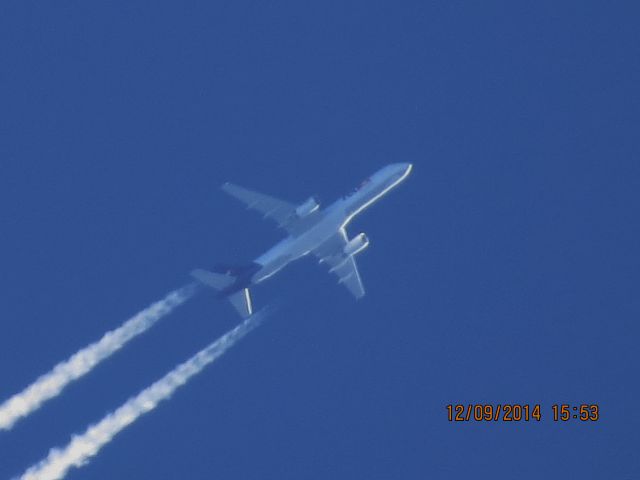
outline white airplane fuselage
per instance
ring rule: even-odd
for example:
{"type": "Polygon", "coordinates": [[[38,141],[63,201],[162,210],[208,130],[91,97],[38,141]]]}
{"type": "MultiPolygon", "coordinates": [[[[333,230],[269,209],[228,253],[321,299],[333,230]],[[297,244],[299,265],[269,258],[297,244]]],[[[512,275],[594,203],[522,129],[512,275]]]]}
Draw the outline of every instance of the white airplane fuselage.
{"type": "Polygon", "coordinates": [[[386,166],[364,181],[362,185],[351,194],[341,198],[319,213],[322,217],[312,227],[298,235],[290,235],[278,243],[254,261],[260,268],[251,276],[251,283],[256,284],[268,278],[292,262],[310,253],[328,240],[347,225],[355,216],[374,203],[405,179],[411,171],[412,165],[408,163],[399,163],[386,166]]]}

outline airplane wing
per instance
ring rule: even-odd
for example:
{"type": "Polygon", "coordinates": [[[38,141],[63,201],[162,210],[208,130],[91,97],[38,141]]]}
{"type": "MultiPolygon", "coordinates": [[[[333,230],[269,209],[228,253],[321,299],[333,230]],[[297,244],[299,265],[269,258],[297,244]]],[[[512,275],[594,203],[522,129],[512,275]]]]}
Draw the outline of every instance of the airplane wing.
{"type": "Polygon", "coordinates": [[[342,284],[358,299],[363,297],[365,292],[357,267],[354,256],[348,256],[344,254],[343,250],[348,241],[347,235],[345,229],[340,229],[336,234],[316,249],[314,253],[319,259],[321,263],[325,263],[330,266],[329,272],[336,274],[339,279],[338,283],[342,284]]]}
{"type": "Polygon", "coordinates": [[[308,227],[310,223],[317,220],[317,211],[307,217],[301,218],[296,213],[296,205],[282,200],[229,183],[225,183],[222,187],[222,190],[244,203],[248,209],[257,211],[265,217],[273,220],[282,228],[291,234],[297,233],[308,227]]]}

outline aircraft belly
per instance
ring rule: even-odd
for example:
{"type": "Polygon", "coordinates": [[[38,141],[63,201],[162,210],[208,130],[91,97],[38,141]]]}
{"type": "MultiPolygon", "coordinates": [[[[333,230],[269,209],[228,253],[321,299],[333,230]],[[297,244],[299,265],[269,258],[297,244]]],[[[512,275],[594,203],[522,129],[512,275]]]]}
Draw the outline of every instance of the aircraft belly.
{"type": "Polygon", "coordinates": [[[337,228],[329,228],[323,221],[322,223],[297,237],[288,237],[277,244],[271,249],[254,261],[263,267],[253,277],[253,282],[257,283],[262,281],[273,275],[290,263],[310,253],[315,248],[324,242],[328,238],[336,232],[337,228]]]}

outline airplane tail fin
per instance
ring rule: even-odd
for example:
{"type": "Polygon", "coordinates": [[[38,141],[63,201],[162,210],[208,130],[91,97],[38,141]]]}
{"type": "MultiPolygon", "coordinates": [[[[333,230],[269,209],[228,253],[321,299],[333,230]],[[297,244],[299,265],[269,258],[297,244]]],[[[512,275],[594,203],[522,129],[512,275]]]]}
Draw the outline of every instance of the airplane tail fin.
{"type": "Polygon", "coordinates": [[[242,318],[247,318],[253,314],[253,310],[250,292],[248,288],[245,288],[229,296],[228,299],[242,318]]]}
{"type": "MultiPolygon", "coordinates": [[[[217,273],[211,272],[201,269],[196,269],[191,272],[192,276],[202,283],[211,287],[220,293],[224,297],[237,281],[237,276],[232,273],[229,269],[225,269],[227,273],[217,273]]],[[[249,317],[253,312],[250,293],[248,288],[242,288],[238,290],[230,293],[227,298],[243,319],[249,317]]]]}

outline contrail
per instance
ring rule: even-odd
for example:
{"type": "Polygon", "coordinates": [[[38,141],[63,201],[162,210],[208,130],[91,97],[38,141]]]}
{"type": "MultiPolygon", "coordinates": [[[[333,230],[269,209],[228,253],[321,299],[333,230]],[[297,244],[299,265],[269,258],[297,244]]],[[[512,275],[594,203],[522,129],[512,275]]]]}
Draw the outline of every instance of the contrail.
{"type": "Polygon", "coordinates": [[[147,330],[163,317],[190,298],[196,291],[196,286],[192,284],[169,293],[166,297],[143,310],[116,329],[108,332],[98,341],[80,350],[65,361],[58,364],[49,372],[41,376],[33,383],[20,393],[13,396],[0,405],[0,430],[9,430],[19,419],[28,415],[35,411],[46,401],[60,394],[63,389],[70,383],[88,373],[97,365],[122,347],[130,340],[147,330]]]}
{"type": "Polygon", "coordinates": [[[116,410],[106,416],[79,436],[73,436],[71,442],[62,449],[53,448],[47,457],[27,470],[19,479],[24,480],[53,480],[63,478],[70,468],[84,465],[105,445],[111,441],[113,437],[144,414],[152,410],[163,400],[167,399],[181,386],[222,355],[237,342],[261,323],[265,316],[264,312],[258,312],[233,329],[175,368],[161,379],[131,398],[116,410]]]}

